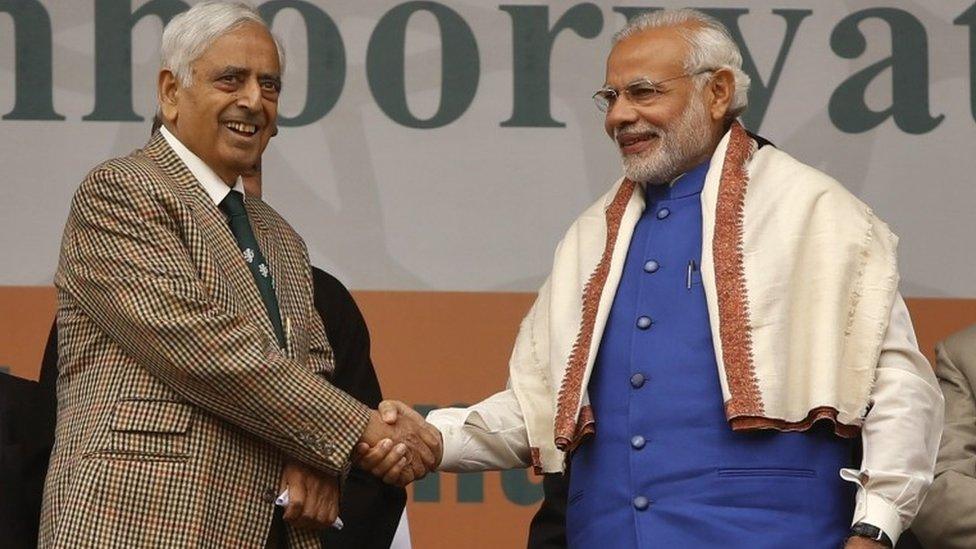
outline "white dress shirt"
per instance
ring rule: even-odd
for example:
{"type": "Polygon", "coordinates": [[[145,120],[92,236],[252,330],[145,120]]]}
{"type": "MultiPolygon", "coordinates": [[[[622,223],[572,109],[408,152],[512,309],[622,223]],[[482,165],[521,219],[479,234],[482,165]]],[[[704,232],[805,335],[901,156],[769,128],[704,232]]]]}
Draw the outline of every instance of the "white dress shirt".
{"type": "Polygon", "coordinates": [[[159,131],[172,149],[189,170],[213,201],[218,206],[231,190],[237,191],[246,197],[242,179],[239,175],[234,186],[230,187],[203,161],[178,140],[166,127],[162,126],[159,131]]]}
{"type": "MultiPolygon", "coordinates": [[[[919,350],[909,314],[903,299],[898,294],[891,310],[889,323],[882,346],[871,395],[871,406],[862,426],[863,457],[860,469],[842,469],[840,477],[858,485],[853,523],[863,521],[879,527],[895,542],[914,517],[931,482],[942,429],[943,401],[933,370],[919,350]]],[[[447,409],[431,411],[426,419],[443,433],[444,449],[441,471],[464,472],[525,467],[531,464],[530,451],[521,409],[510,388],[466,409],[447,409]]]]}

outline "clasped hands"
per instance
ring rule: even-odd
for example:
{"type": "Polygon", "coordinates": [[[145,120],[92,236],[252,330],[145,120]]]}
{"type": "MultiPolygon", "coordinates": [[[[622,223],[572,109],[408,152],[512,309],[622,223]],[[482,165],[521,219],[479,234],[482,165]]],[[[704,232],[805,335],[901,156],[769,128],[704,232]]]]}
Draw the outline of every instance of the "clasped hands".
{"type": "MultiPolygon", "coordinates": [[[[404,403],[397,401],[384,401],[371,415],[369,423],[354,451],[354,459],[357,466],[390,484],[402,487],[436,469],[442,458],[442,437],[438,430],[426,422],[422,416],[404,403]]],[[[314,470],[295,461],[287,463],[282,473],[280,489],[289,489],[289,502],[285,508],[283,518],[295,527],[313,529],[329,528],[339,515],[339,485],[337,477],[314,470]]]]}
{"type": "Polygon", "coordinates": [[[378,410],[373,412],[366,430],[354,451],[354,459],[358,467],[391,485],[404,486],[423,477],[437,468],[443,456],[443,443],[441,433],[412,408],[399,401],[388,400],[380,403],[378,410]]]}

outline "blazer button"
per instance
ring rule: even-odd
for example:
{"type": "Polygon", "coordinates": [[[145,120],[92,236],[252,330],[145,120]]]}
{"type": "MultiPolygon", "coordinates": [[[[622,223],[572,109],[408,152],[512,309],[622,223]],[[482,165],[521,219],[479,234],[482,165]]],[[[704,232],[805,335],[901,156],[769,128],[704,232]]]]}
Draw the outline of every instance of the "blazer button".
{"type": "Polygon", "coordinates": [[[670,214],[671,213],[669,209],[670,208],[664,207],[657,211],[656,217],[660,220],[666,219],[670,214]]]}
{"type": "Polygon", "coordinates": [[[636,324],[638,328],[642,330],[646,330],[651,327],[653,323],[652,319],[648,316],[640,316],[637,320],[636,324]]]}
{"type": "Polygon", "coordinates": [[[644,271],[648,273],[654,273],[659,270],[660,265],[657,261],[653,260],[649,260],[645,262],[643,267],[644,271]]]}
{"type": "Polygon", "coordinates": [[[643,448],[646,443],[646,439],[642,436],[636,435],[631,438],[631,444],[634,449],[639,450],[643,448]]]}
{"type": "Polygon", "coordinates": [[[646,379],[644,375],[640,373],[635,373],[630,377],[630,382],[633,388],[638,389],[642,387],[645,383],[646,379]]]}
{"type": "Polygon", "coordinates": [[[646,497],[642,496],[638,496],[633,499],[633,507],[639,511],[643,511],[647,509],[650,505],[650,501],[646,497]]]}

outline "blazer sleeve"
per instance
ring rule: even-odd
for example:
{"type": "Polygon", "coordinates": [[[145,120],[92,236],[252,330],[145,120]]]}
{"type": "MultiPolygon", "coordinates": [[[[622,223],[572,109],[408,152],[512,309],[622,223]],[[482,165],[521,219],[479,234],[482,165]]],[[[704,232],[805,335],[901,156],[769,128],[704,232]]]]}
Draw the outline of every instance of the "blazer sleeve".
{"type": "Polygon", "coordinates": [[[951,549],[976,548],[976,400],[973,389],[976,378],[976,326],[938,345],[936,374],[945,398],[945,423],[935,473],[935,479],[911,528],[924,546],[951,549]]]}
{"type": "Polygon", "coordinates": [[[93,171],[81,185],[72,202],[63,242],[56,284],[61,294],[95,323],[102,333],[149,373],[186,400],[282,450],[291,457],[333,474],[344,474],[350,466],[350,452],[368,423],[369,409],[304,366],[287,359],[265,333],[242,316],[215,305],[199,278],[186,243],[174,201],[122,169],[104,166],[93,171]]]}

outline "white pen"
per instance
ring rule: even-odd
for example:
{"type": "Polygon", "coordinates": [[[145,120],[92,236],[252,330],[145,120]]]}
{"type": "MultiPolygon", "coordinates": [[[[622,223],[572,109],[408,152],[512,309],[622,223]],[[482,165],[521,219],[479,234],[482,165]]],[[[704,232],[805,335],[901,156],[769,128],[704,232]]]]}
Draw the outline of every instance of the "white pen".
{"type": "Polygon", "coordinates": [[[287,353],[290,349],[291,332],[290,321],[290,317],[286,316],[285,319],[285,350],[287,353]]]}
{"type": "MultiPolygon", "coordinates": [[[[276,506],[285,507],[289,504],[289,492],[287,488],[276,498],[275,503],[276,506]]],[[[332,523],[332,528],[339,530],[343,529],[344,524],[340,517],[337,517],[333,524],[332,523]]]]}

